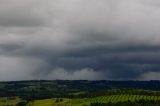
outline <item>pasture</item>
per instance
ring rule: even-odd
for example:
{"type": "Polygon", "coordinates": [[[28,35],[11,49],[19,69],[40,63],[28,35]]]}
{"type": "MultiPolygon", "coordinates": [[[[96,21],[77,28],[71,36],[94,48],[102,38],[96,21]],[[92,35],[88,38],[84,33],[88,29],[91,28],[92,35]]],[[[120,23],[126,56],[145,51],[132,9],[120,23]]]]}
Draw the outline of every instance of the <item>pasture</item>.
{"type": "MultiPolygon", "coordinates": [[[[92,103],[107,103],[111,102],[112,103],[128,101],[129,100],[134,102],[135,101],[142,100],[140,99],[147,100],[152,100],[157,101],[155,100],[160,100],[160,96],[138,95],[134,95],[122,94],[120,95],[112,95],[104,96],[89,98],[76,98],[72,99],[66,98],[61,98],[61,100],[57,98],[53,98],[40,100],[36,100],[28,102],[27,106],[89,106],[91,102],[92,103]]],[[[21,100],[21,99],[17,97],[12,98],[2,97],[4,98],[0,98],[0,106],[16,106],[17,103],[23,100],[21,100]]]]}

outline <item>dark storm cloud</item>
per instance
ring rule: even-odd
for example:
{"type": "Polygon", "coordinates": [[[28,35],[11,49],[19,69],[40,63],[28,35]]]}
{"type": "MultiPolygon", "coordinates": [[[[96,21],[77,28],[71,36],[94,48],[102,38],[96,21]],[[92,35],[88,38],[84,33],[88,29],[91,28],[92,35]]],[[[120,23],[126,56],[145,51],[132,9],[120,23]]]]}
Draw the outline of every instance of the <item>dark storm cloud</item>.
{"type": "Polygon", "coordinates": [[[22,0],[16,0],[12,1],[8,0],[1,0],[0,3],[0,80],[13,80],[36,79],[42,78],[45,79],[88,79],[92,80],[97,79],[112,79],[117,80],[140,79],[159,79],[160,73],[160,42],[160,33],[159,29],[160,25],[160,2],[157,0],[123,0],[119,1],[115,0],[71,0],[29,0],[26,1],[22,0]]]}

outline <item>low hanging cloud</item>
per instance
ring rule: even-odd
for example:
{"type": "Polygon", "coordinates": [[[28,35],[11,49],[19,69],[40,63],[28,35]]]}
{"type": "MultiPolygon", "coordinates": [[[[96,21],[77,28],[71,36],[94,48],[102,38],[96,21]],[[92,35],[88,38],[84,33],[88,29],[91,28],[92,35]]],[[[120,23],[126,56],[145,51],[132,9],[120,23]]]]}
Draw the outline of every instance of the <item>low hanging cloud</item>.
{"type": "Polygon", "coordinates": [[[26,0],[16,0],[12,1],[8,0],[1,0],[0,3],[0,80],[17,80],[42,79],[79,79],[98,80],[102,79],[113,80],[122,80],[139,79],[144,80],[159,79],[159,74],[155,74],[160,72],[160,33],[159,29],[160,25],[160,2],[157,0],[119,0],[121,1],[113,0],[69,0],[26,0]]]}
{"type": "Polygon", "coordinates": [[[56,68],[58,69],[52,70],[52,72],[45,78],[50,79],[54,79],[52,78],[57,79],[72,80],[85,80],[83,79],[89,80],[93,80],[98,79],[96,80],[101,80],[105,79],[106,76],[105,75],[104,77],[102,72],[95,71],[91,69],[89,69],[75,70],[71,72],[67,72],[70,70],[65,70],[60,68],[56,68]]]}

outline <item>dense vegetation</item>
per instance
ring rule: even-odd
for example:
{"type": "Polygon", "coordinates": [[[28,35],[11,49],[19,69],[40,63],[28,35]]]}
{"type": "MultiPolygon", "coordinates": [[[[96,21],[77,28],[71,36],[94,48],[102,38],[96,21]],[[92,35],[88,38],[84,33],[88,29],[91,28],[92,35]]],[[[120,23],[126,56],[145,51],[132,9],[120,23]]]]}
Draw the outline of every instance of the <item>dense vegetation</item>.
{"type": "Polygon", "coordinates": [[[151,95],[149,94],[159,95],[160,93],[158,90],[160,90],[160,81],[104,81],[106,80],[98,81],[93,81],[81,80],[73,81],[65,80],[45,81],[41,81],[26,81],[4,82],[0,82],[0,96],[3,97],[14,96],[18,96],[22,98],[30,98],[41,99],[55,97],[70,97],[68,98],[75,97],[86,97],[99,96],[125,93],[134,94],[144,94],[151,95]],[[152,92],[152,90],[157,90],[157,93],[156,91],[152,92]],[[131,89],[126,91],[125,89],[131,89]],[[145,90],[140,90],[140,89],[144,89],[145,90]]]}
{"type": "Polygon", "coordinates": [[[127,105],[134,106],[160,106],[160,81],[103,81],[89,81],[83,80],[71,81],[67,80],[63,81],[62,80],[48,81],[44,81],[40,80],[42,81],[24,81],[4,82],[0,82],[0,106],[129,106],[127,105]]]}

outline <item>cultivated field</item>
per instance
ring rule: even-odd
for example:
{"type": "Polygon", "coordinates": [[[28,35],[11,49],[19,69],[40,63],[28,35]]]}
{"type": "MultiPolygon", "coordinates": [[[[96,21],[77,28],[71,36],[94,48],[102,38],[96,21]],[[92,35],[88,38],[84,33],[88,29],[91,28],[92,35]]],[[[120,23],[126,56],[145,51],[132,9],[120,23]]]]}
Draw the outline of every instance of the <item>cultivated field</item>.
{"type": "MultiPolygon", "coordinates": [[[[97,103],[95,102],[103,103],[107,103],[112,102],[112,103],[128,101],[128,100],[133,101],[137,101],[142,99],[147,100],[153,100],[155,101],[160,100],[160,96],[153,96],[137,95],[129,95],[125,94],[123,95],[117,95],[103,96],[91,98],[75,99],[61,98],[61,101],[60,99],[52,98],[50,99],[36,100],[28,102],[27,106],[89,106],[91,102],[92,103],[97,103]]],[[[16,106],[17,103],[21,101],[18,97],[14,98],[1,98],[0,101],[0,106],[16,106]]]]}

